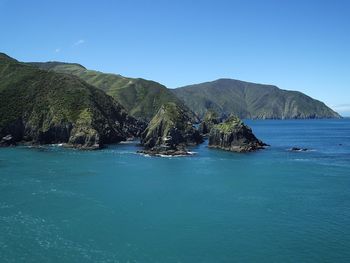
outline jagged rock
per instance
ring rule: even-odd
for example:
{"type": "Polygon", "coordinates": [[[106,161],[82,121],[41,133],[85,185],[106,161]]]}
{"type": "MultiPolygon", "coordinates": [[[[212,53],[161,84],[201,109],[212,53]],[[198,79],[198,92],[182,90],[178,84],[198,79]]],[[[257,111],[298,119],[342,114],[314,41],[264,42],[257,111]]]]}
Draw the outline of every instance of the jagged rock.
{"type": "Polygon", "coordinates": [[[167,103],[162,106],[150,122],[146,129],[141,136],[141,143],[145,148],[145,150],[140,152],[155,155],[155,154],[170,155],[184,155],[186,151],[186,146],[199,144],[203,142],[203,139],[199,132],[194,128],[189,115],[185,110],[174,103],[167,103]]]}
{"type": "Polygon", "coordinates": [[[249,152],[257,150],[262,149],[267,145],[255,137],[251,129],[246,125],[237,117],[231,116],[225,122],[215,125],[211,130],[209,136],[209,148],[216,148],[236,152],[249,152]]]}
{"type": "Polygon", "coordinates": [[[203,120],[200,124],[198,129],[201,134],[205,135],[209,134],[210,131],[213,126],[220,123],[221,121],[218,115],[215,111],[211,110],[208,110],[205,115],[203,120]]]}
{"type": "Polygon", "coordinates": [[[11,146],[17,145],[16,144],[16,143],[13,136],[9,134],[9,135],[4,136],[0,141],[0,146],[4,147],[11,146]]]}

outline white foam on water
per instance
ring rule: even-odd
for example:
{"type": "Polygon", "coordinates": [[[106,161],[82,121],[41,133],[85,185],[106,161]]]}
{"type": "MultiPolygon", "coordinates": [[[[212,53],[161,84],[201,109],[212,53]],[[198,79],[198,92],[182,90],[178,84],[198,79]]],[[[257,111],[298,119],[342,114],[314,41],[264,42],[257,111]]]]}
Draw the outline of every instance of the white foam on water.
{"type": "Polygon", "coordinates": [[[131,140],[132,141],[122,141],[117,144],[135,144],[139,143],[139,141],[135,141],[131,140]]]}
{"type": "Polygon", "coordinates": [[[62,147],[63,145],[63,143],[59,143],[57,144],[51,144],[48,146],[55,147],[62,147]]]}

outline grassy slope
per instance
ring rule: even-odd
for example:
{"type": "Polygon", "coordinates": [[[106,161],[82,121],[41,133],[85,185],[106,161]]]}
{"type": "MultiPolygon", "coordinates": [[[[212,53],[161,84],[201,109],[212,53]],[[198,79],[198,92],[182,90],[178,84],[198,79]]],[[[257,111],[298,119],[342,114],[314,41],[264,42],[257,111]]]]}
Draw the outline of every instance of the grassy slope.
{"type": "Polygon", "coordinates": [[[152,132],[156,127],[160,126],[163,126],[163,134],[167,134],[171,128],[176,127],[180,130],[184,130],[188,129],[192,127],[192,124],[188,115],[183,109],[174,103],[165,103],[157,113],[152,119],[149,124],[147,128],[148,131],[152,132]],[[163,124],[161,125],[161,121],[163,124]]]}
{"type": "Polygon", "coordinates": [[[50,62],[46,63],[31,63],[42,68],[54,71],[76,75],[90,84],[101,89],[121,103],[131,116],[148,121],[154,116],[162,105],[168,102],[173,102],[184,107],[182,102],[170,91],[164,86],[156,82],[138,78],[137,79],[124,77],[120,75],[103,73],[98,71],[88,70],[81,65],[55,62],[50,62]]]}
{"type": "MultiPolygon", "coordinates": [[[[107,142],[111,137],[105,136],[103,132],[113,130],[110,134],[118,134],[121,139],[124,135],[121,127],[114,124],[116,120],[122,123],[126,120],[127,115],[121,106],[116,103],[113,99],[94,87],[82,81],[78,78],[74,76],[52,72],[48,72],[15,60],[10,58],[0,52],[0,135],[4,135],[11,131],[11,127],[18,121],[23,123],[30,132],[24,135],[26,140],[36,140],[51,129],[59,127],[65,127],[71,125],[75,128],[79,129],[79,133],[99,133],[99,137],[107,142]]],[[[42,143],[49,143],[52,138],[46,138],[42,143]]],[[[118,135],[113,138],[117,139],[118,135]]]]}
{"type": "Polygon", "coordinates": [[[172,91],[193,111],[202,118],[208,109],[212,109],[222,114],[228,114],[233,113],[237,115],[241,118],[274,118],[278,119],[291,118],[337,118],[340,116],[323,103],[313,99],[299,92],[281,90],[274,86],[257,84],[235,80],[227,79],[221,79],[216,81],[183,87],[172,91]]]}
{"type": "Polygon", "coordinates": [[[215,124],[215,128],[219,130],[220,132],[228,134],[236,131],[238,127],[239,128],[242,127],[244,124],[240,119],[234,116],[230,116],[225,122],[220,123],[216,125],[215,124]]]}

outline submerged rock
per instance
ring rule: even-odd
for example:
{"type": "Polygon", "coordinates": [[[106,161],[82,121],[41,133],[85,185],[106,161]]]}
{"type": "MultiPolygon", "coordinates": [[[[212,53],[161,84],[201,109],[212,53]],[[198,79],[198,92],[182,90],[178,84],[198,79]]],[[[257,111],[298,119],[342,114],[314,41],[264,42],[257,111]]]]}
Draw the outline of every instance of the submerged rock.
{"type": "Polygon", "coordinates": [[[172,149],[165,147],[161,147],[163,146],[157,147],[157,146],[150,149],[148,149],[142,150],[137,152],[140,153],[151,156],[184,156],[193,155],[184,147],[177,147],[176,149],[172,149]]]}
{"type": "Polygon", "coordinates": [[[304,152],[310,150],[306,148],[293,147],[289,150],[291,151],[298,152],[304,152]]]}
{"type": "Polygon", "coordinates": [[[249,152],[261,149],[268,145],[256,138],[251,129],[246,125],[237,117],[231,116],[225,122],[215,125],[211,130],[209,136],[209,148],[216,148],[229,151],[238,152],[249,152]]]}
{"type": "Polygon", "coordinates": [[[142,153],[153,155],[186,155],[187,151],[185,146],[196,145],[203,142],[203,139],[199,132],[193,126],[190,115],[185,110],[174,103],[168,103],[163,105],[152,119],[143,133],[141,137],[141,143],[145,148],[142,153]]]}

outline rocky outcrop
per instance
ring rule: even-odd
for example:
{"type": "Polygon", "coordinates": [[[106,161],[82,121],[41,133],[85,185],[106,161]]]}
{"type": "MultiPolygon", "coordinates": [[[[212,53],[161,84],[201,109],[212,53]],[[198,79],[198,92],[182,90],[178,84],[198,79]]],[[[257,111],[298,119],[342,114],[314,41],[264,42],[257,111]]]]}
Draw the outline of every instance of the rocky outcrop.
{"type": "Polygon", "coordinates": [[[210,131],[214,126],[215,125],[220,123],[221,121],[218,115],[215,111],[211,110],[208,110],[205,115],[203,120],[200,124],[198,129],[200,133],[204,135],[204,136],[208,135],[210,131]]]}
{"type": "Polygon", "coordinates": [[[238,152],[249,152],[257,150],[262,149],[267,145],[255,137],[251,129],[246,125],[237,117],[231,116],[225,122],[215,125],[211,130],[209,136],[209,142],[208,146],[211,148],[216,148],[229,151],[238,152]]]}
{"type": "MultiPolygon", "coordinates": [[[[74,76],[45,71],[9,58],[1,53],[0,55],[0,139],[11,134],[13,142],[23,142],[31,144],[43,144],[62,143],[67,146],[85,149],[94,149],[101,148],[104,144],[115,143],[140,135],[145,125],[128,115],[122,106],[111,97],[107,95],[102,91],[90,85],[74,76]]],[[[2,145],[9,144],[4,141],[2,145]]]]}
{"type": "Polygon", "coordinates": [[[153,155],[184,155],[188,154],[186,146],[199,144],[203,142],[203,139],[199,132],[194,128],[189,115],[183,108],[174,103],[168,103],[163,105],[152,119],[141,137],[141,143],[146,149],[140,152],[153,155]]]}

